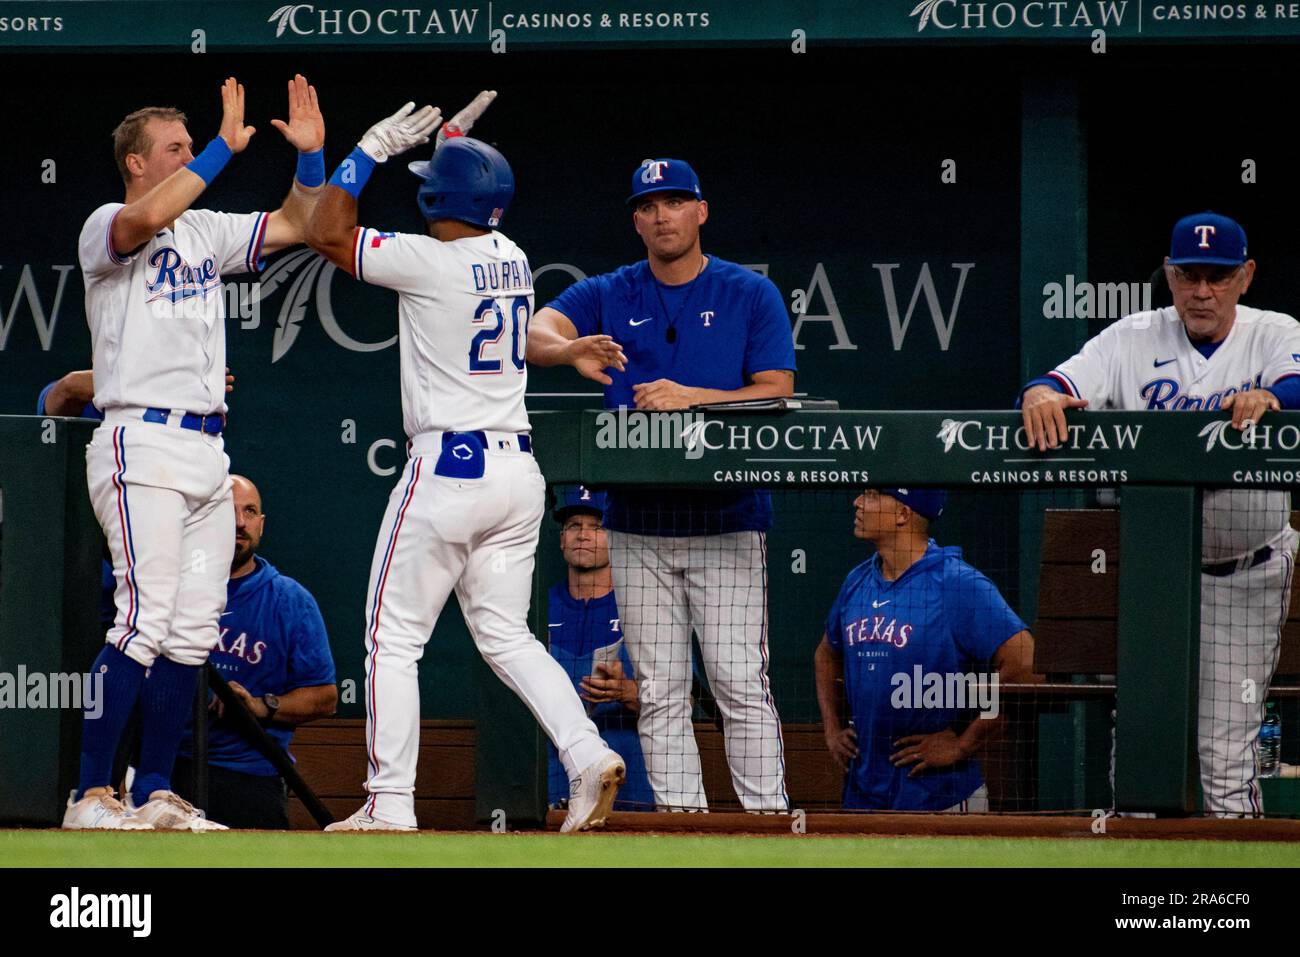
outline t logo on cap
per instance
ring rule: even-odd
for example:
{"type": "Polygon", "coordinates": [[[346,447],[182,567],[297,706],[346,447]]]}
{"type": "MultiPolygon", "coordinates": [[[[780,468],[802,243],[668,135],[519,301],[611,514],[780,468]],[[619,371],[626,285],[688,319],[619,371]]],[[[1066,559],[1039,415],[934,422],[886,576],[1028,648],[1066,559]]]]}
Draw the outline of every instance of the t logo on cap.
{"type": "Polygon", "coordinates": [[[645,160],[642,167],[641,182],[647,184],[661,182],[664,178],[663,169],[669,165],[667,160],[645,160]]]}
{"type": "Polygon", "coordinates": [[[1245,232],[1235,220],[1212,211],[1205,211],[1184,217],[1175,224],[1171,237],[1168,264],[1175,266],[1202,264],[1206,265],[1238,266],[1247,260],[1247,244],[1245,232]]]}
{"type": "Polygon", "coordinates": [[[688,163],[680,159],[666,158],[655,159],[647,157],[633,172],[631,178],[631,194],[627,200],[627,205],[637,205],[644,196],[656,193],[673,192],[688,194],[696,200],[704,201],[698,177],[688,163]]]}

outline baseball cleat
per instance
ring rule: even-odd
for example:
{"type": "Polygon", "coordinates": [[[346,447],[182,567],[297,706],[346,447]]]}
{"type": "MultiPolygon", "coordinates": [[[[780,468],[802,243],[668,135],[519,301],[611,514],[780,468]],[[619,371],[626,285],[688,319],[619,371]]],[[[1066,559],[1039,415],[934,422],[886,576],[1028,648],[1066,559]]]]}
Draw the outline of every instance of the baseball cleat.
{"type": "Polygon", "coordinates": [[[152,824],[138,817],[114,797],[111,790],[94,796],[88,796],[75,802],[76,791],[72,790],[62,824],[64,830],[155,830],[152,824]]]}
{"type": "Polygon", "coordinates": [[[584,770],[570,782],[570,794],[568,815],[561,827],[561,833],[570,833],[604,826],[618,790],[626,780],[626,769],[623,760],[613,751],[584,770]]]}
{"type": "Polygon", "coordinates": [[[134,806],[132,796],[127,797],[126,808],[139,818],[148,822],[157,830],[171,830],[196,832],[228,830],[227,826],[206,819],[205,812],[196,808],[171,791],[155,791],[150,796],[150,800],[138,808],[134,806]]]}
{"type": "Polygon", "coordinates": [[[409,832],[418,831],[418,827],[413,825],[402,825],[376,818],[362,810],[358,810],[346,819],[330,824],[323,829],[328,832],[368,831],[409,832]]]}

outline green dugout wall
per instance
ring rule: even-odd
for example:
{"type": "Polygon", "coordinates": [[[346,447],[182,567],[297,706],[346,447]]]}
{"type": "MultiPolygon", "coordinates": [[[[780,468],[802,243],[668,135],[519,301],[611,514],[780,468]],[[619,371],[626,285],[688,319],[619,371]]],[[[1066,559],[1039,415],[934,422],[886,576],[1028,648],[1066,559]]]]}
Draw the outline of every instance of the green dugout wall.
{"type": "MultiPolygon", "coordinates": [[[[1117,3],[719,3],[678,24],[623,5],[521,3],[450,8],[421,6],[414,21],[362,0],[341,7],[234,1],[215,7],[180,2],[90,2],[31,5],[0,4],[0,53],[10,64],[40,58],[41,92],[10,86],[0,96],[12,129],[4,207],[17,228],[0,237],[0,413],[28,416],[43,385],[90,360],[76,245],[81,224],[97,205],[121,198],[108,134],[128,110],[163,99],[186,110],[199,145],[217,128],[220,79],[233,73],[246,84],[255,140],[203,196],[203,205],[233,211],[275,207],[288,185],[294,158],[268,120],[281,115],[284,79],[300,70],[320,89],[332,168],[366,127],[408,98],[434,101],[449,114],[486,86],[501,93],[479,130],[510,157],[520,186],[505,229],[531,256],[540,307],[573,280],[635,260],[643,253],[622,205],[630,172],[645,156],[685,156],[698,168],[711,209],[705,251],[765,271],[785,296],[799,347],[799,391],[837,398],[845,409],[1006,409],[1023,380],[1057,362],[1115,316],[1073,298],[1069,308],[1046,309],[1045,287],[1143,283],[1159,264],[1173,219],[1209,207],[1242,220],[1260,267],[1247,302],[1296,313],[1300,276],[1287,266],[1300,251],[1287,211],[1298,208],[1288,137],[1276,120],[1275,90],[1289,90],[1299,21],[1259,15],[1195,21],[1171,17],[1169,4],[1117,3]]],[[[345,693],[339,714],[360,717],[363,596],[374,536],[402,454],[393,298],[292,250],[272,258],[257,284],[231,276],[228,357],[237,380],[227,438],[233,466],[260,484],[269,517],[263,554],[319,597],[345,693]]],[[[997,582],[1032,620],[1037,532],[1008,496],[995,523],[954,515],[944,534],[979,563],[994,554],[1018,554],[1022,562],[997,582]]],[[[425,717],[471,717],[476,658],[459,617],[449,611],[432,638],[421,677],[425,717]]],[[[412,180],[398,161],[378,171],[362,198],[362,222],[389,229],[419,230],[412,180]]],[[[597,392],[567,369],[529,370],[529,408],[568,411],[598,404],[597,392]]],[[[1081,706],[1068,720],[1082,749],[1094,746],[1098,717],[1081,706]]],[[[774,667],[805,668],[802,654],[774,635],[774,667]]],[[[1086,800],[1079,784],[1063,803],[1086,800]]],[[[542,551],[556,547],[547,524],[542,551]]]]}
{"type": "MultiPolygon", "coordinates": [[[[1193,721],[1199,626],[1199,487],[1284,486],[1295,474],[1276,465],[1278,453],[1300,448],[1300,426],[1291,414],[1279,414],[1252,446],[1224,432],[1219,414],[1094,413],[1074,418],[1082,426],[1071,446],[1043,454],[1017,447],[1018,414],[998,411],[946,412],[843,412],[710,417],[701,421],[695,449],[610,446],[612,412],[539,413],[535,428],[539,462],[554,482],[581,482],[597,488],[630,483],[662,487],[745,487],[756,467],[777,493],[847,494],[863,485],[931,485],[965,492],[1003,475],[1002,484],[1035,490],[1117,484],[1122,486],[1116,794],[1118,806],[1188,811],[1194,807],[1193,721]]],[[[0,669],[76,673],[97,647],[94,600],[100,539],[77,484],[83,481],[87,422],[0,416],[1,486],[5,492],[0,544],[0,669]]],[[[521,705],[479,665],[470,688],[479,722],[479,811],[487,819],[499,807],[516,824],[539,819],[544,808],[543,759],[538,729],[521,705]]],[[[40,800],[25,799],[38,819],[56,807],[69,776],[77,723],[76,711],[47,709],[0,711],[0,757],[40,800]]],[[[838,587],[838,573],[817,571],[783,588],[780,549],[772,544],[772,614],[773,677],[788,681],[819,638],[817,588],[838,587]],[[787,668],[775,649],[796,651],[787,668]]],[[[541,550],[531,623],[539,637],[546,632],[545,583],[560,573],[551,534],[541,550]]],[[[21,790],[0,789],[0,817],[15,817],[21,790]]],[[[784,720],[808,720],[787,710],[784,720]]]]}

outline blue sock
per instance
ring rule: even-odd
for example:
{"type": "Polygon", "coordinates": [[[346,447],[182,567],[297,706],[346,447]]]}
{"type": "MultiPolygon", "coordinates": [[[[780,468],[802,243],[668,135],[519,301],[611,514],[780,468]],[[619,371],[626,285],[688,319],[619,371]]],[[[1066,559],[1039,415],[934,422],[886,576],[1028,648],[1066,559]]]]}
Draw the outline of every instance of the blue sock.
{"type": "Polygon", "coordinates": [[[76,797],[81,799],[87,789],[111,785],[112,766],[121,735],[137,704],[145,674],[145,667],[110,645],[105,645],[92,666],[92,682],[102,675],[97,704],[102,708],[97,717],[83,716],[79,787],[76,797]]]}
{"type": "Polygon", "coordinates": [[[130,792],[137,808],[147,802],[151,793],[161,790],[171,790],[171,773],[195,698],[200,667],[179,664],[160,655],[153,664],[140,696],[142,732],[140,763],[130,792]]]}

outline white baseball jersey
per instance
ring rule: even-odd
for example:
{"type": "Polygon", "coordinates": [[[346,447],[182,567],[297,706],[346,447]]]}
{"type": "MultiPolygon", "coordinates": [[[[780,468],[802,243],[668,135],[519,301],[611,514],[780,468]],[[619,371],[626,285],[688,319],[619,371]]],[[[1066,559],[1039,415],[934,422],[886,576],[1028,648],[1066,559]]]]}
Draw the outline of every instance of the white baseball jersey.
{"type": "Polygon", "coordinates": [[[530,427],[525,407],[527,328],[534,302],[531,270],[524,252],[500,232],[443,242],[426,235],[384,232],[359,227],[354,235],[353,272],[357,279],[396,290],[399,294],[399,334],[404,427],[409,438],[432,430],[455,431],[487,430],[528,433],[530,427]]]}
{"type": "Polygon", "coordinates": [[[124,203],[109,203],[97,208],[86,221],[79,239],[79,258],[85,281],[85,308],[92,339],[95,392],[94,405],[103,410],[125,407],[156,407],[207,415],[225,412],[225,346],[223,274],[257,271],[268,213],[230,214],[191,209],[178,215],[173,228],[164,228],[138,249],[122,257],[112,246],[112,222],[124,203]]]}
{"type": "Polygon", "coordinates": [[[413,440],[412,452],[391,495],[372,559],[366,614],[367,801],[361,813],[400,826],[414,827],[420,708],[418,662],[451,592],[455,592],[471,636],[487,664],[525,703],[558,750],[571,781],[610,753],[564,671],[527,628],[534,560],[545,502],[545,482],[534,458],[515,443],[489,442],[479,456],[479,474],[458,474],[451,468],[471,446],[464,442],[446,449],[429,433],[453,431],[528,432],[525,406],[527,325],[533,309],[532,275],[525,254],[500,232],[442,242],[428,236],[356,229],[351,268],[356,278],[398,291],[403,428],[413,440]]]}
{"type": "MultiPolygon", "coordinates": [[[[1193,346],[1174,307],[1136,313],[1117,321],[1085,344],[1081,351],[1048,374],[1071,395],[1089,400],[1089,409],[1152,410],[1211,410],[1219,408],[1227,396],[1254,388],[1268,387],[1285,378],[1300,375],[1300,324],[1290,315],[1238,305],[1232,330],[1208,360],[1193,346]]],[[[1246,555],[1278,536],[1288,526],[1290,509],[1288,493],[1242,489],[1205,492],[1203,516],[1203,560],[1218,561],[1246,555]]]]}

